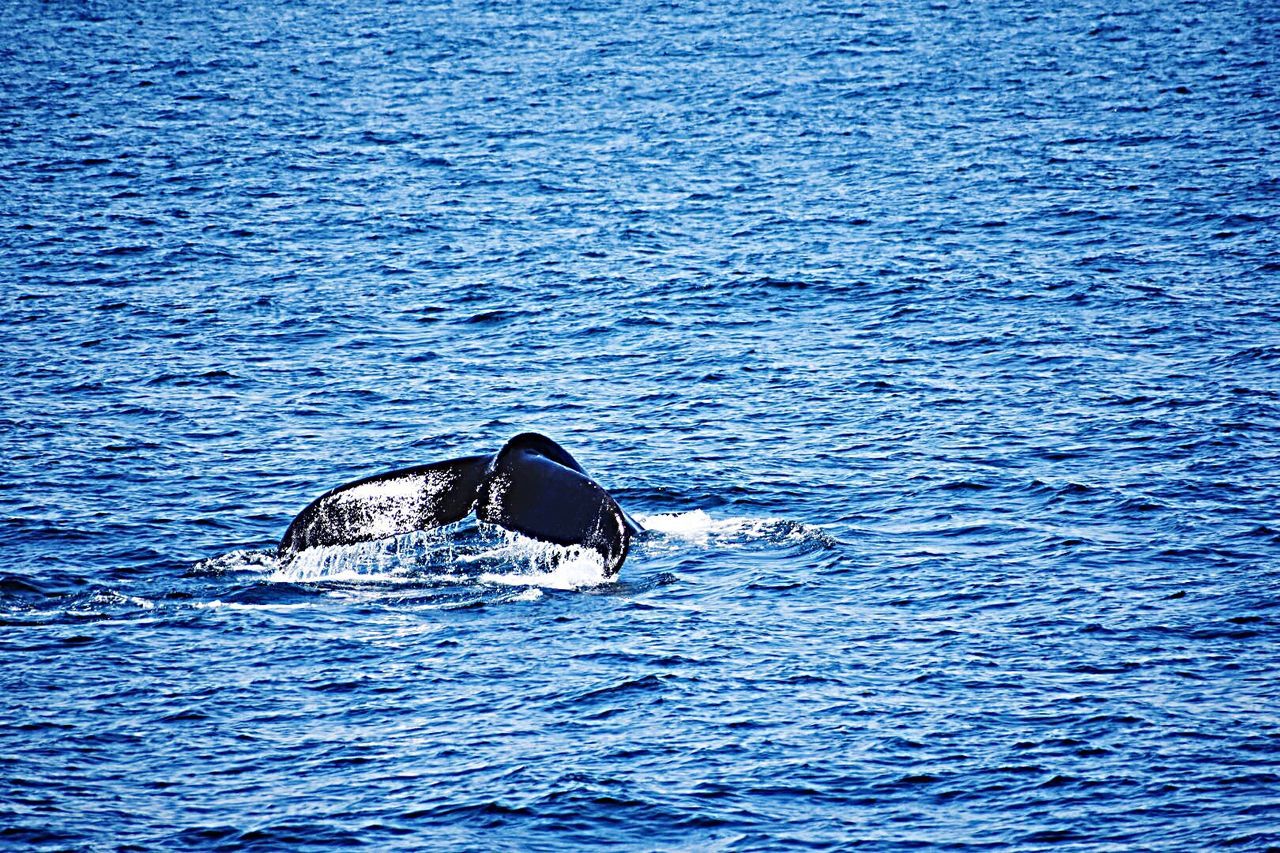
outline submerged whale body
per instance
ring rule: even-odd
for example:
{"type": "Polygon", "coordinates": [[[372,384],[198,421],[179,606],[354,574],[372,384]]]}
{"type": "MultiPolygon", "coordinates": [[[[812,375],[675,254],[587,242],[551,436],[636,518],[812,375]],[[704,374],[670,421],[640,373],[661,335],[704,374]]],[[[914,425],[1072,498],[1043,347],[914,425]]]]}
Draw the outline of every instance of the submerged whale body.
{"type": "Polygon", "coordinates": [[[290,524],[277,548],[283,558],[312,547],[352,544],[424,530],[460,521],[473,511],[480,520],[537,540],[563,546],[581,546],[598,552],[609,575],[615,574],[626,558],[631,536],[643,531],[564,449],[546,436],[526,432],[511,439],[493,456],[471,456],[393,471],[363,478],[330,490],[309,504],[290,524]]]}

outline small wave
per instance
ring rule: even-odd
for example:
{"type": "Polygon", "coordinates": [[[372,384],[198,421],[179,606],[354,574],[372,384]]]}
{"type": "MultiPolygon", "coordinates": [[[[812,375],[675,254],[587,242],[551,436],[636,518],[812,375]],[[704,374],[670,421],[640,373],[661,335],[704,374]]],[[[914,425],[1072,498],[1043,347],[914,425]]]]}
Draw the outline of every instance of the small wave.
{"type": "Polygon", "coordinates": [[[0,625],[25,626],[52,624],[106,623],[117,621],[136,621],[143,618],[150,618],[156,607],[156,601],[141,596],[128,594],[105,588],[98,588],[66,596],[56,595],[38,603],[17,602],[15,606],[0,607],[0,625]]]}
{"type": "Polygon", "coordinates": [[[283,602],[271,603],[251,603],[228,601],[224,601],[220,599],[215,599],[207,602],[193,602],[190,606],[195,609],[208,610],[224,609],[235,610],[241,610],[288,611],[311,606],[311,602],[299,602],[287,603],[283,602]]]}
{"type": "Polygon", "coordinates": [[[1242,349],[1226,356],[1219,356],[1209,360],[1211,364],[1230,365],[1241,365],[1259,363],[1268,363],[1280,359],[1280,346],[1259,345],[1242,349]]]}
{"type": "Polygon", "coordinates": [[[148,610],[154,609],[156,603],[143,597],[125,594],[110,589],[96,590],[64,611],[67,616],[83,618],[107,618],[114,615],[118,615],[121,610],[135,609],[148,610]]]}
{"type": "Polygon", "coordinates": [[[273,550],[259,549],[255,550],[237,549],[218,556],[199,561],[191,569],[189,573],[197,575],[217,575],[235,572],[256,572],[273,571],[279,567],[280,563],[273,550]]]}

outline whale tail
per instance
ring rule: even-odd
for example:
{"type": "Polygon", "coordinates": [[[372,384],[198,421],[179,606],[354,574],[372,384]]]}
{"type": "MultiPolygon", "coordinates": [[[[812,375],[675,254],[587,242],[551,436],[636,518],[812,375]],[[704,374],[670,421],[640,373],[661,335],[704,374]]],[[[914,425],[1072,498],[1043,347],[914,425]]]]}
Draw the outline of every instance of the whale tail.
{"type": "Polygon", "coordinates": [[[631,536],[642,530],[603,488],[590,478],[571,455],[548,437],[526,432],[511,439],[494,456],[472,456],[388,472],[348,483],[326,492],[306,507],[289,526],[279,544],[278,553],[286,556],[315,546],[353,544],[434,528],[461,520],[474,509],[477,519],[555,545],[586,547],[599,553],[609,574],[616,574],[626,557],[631,536]]]}
{"type": "Polygon", "coordinates": [[[490,460],[489,456],[473,456],[393,471],[359,479],[332,489],[314,500],[291,522],[278,546],[280,554],[292,554],[312,547],[350,544],[381,539],[444,525],[461,520],[470,513],[490,460]]]}

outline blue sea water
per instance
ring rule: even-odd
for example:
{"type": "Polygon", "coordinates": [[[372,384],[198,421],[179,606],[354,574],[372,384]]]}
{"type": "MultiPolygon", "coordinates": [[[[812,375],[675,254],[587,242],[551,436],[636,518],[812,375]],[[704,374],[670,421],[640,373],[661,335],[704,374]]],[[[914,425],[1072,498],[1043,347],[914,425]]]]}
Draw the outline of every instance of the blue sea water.
{"type": "Polygon", "coordinates": [[[1280,133],[1280,9],[1252,2],[487,3],[17,0],[4,5],[0,89],[0,844],[22,849],[721,849],[1261,849],[1280,844],[1280,133]],[[616,581],[503,542],[461,547],[484,535],[470,527],[281,565],[273,548],[292,516],[321,491],[365,474],[494,449],[525,429],[556,438],[647,527],[616,581]]]}

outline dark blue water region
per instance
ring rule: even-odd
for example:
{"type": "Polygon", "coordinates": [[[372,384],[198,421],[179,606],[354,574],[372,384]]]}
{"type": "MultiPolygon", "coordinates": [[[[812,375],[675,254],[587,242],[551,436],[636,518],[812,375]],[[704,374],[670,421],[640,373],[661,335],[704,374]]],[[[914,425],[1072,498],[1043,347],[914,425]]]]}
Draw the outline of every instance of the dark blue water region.
{"type": "Polygon", "coordinates": [[[0,77],[0,845],[25,850],[503,849],[1264,849],[1280,847],[1280,248],[1277,243],[1280,12],[1270,3],[595,4],[66,2],[6,5],[0,77]],[[466,522],[451,529],[278,561],[273,548],[294,514],[324,490],[365,474],[492,450],[526,429],[558,440],[647,528],[615,580],[592,565],[466,522]]]}

